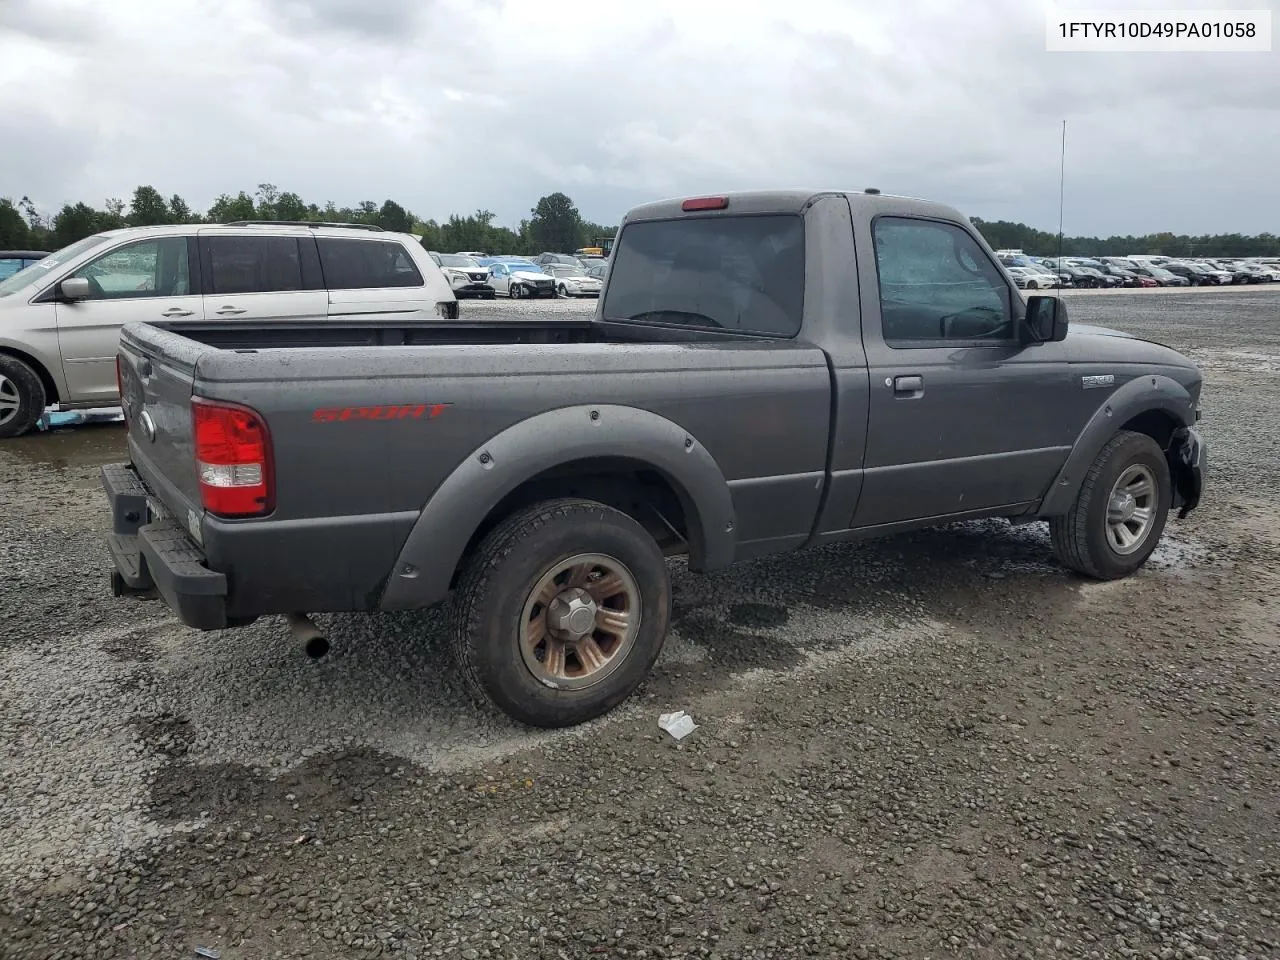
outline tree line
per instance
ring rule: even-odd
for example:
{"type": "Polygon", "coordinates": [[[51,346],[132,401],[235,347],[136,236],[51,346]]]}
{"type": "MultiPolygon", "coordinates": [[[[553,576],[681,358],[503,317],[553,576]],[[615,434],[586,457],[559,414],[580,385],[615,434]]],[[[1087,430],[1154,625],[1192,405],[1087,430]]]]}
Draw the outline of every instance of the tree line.
{"type": "MultiPolygon", "coordinates": [[[[1257,235],[1223,234],[1191,236],[1163,232],[1154,234],[1101,237],[1063,236],[1060,249],[1063,256],[1123,256],[1129,254],[1144,254],[1177,257],[1229,257],[1280,256],[1280,236],[1265,232],[1257,235]]],[[[1019,223],[1004,221],[989,222],[973,217],[972,221],[993,249],[1022,249],[1026,254],[1051,257],[1058,255],[1059,241],[1058,235],[1019,223]]]]}
{"type": "MultiPolygon", "coordinates": [[[[420,235],[425,248],[447,252],[463,250],[527,254],[549,251],[569,252],[615,234],[617,228],[585,221],[569,197],[560,191],[542,197],[515,228],[495,224],[495,215],[484,208],[467,215],[452,214],[446,221],[422,220],[396,201],[364,201],[353,207],[307,203],[297,194],[264,182],[253,193],[221,194],[205,213],[198,213],[177,193],[167,199],[151,185],[137,186],[129,202],[109,198],[100,209],[83,202],[65,205],[56,213],[46,218],[26,195],[16,202],[0,197],[0,248],[55,250],[95,233],[127,226],[197,223],[225,223],[238,220],[269,219],[372,224],[384,229],[420,235]]],[[[1280,237],[1268,232],[1257,235],[1227,234],[1191,236],[1165,232],[1139,236],[1063,237],[1060,250],[1067,256],[1143,254],[1174,256],[1280,256],[1280,237]]],[[[993,249],[1017,248],[1036,255],[1055,256],[1059,248],[1058,235],[1020,223],[1005,221],[988,222],[974,216],[973,222],[993,249]]]]}
{"type": "Polygon", "coordinates": [[[0,248],[53,251],[98,232],[125,227],[176,224],[225,223],[242,220],[280,220],[369,224],[388,230],[420,235],[425,248],[442,251],[475,250],[531,255],[544,251],[565,252],[592,245],[600,238],[613,236],[617,228],[585,221],[569,197],[559,192],[542,197],[515,229],[496,224],[493,212],[482,209],[468,215],[453,214],[443,222],[421,219],[395,201],[364,201],[353,207],[307,203],[296,193],[279,190],[274,184],[263,183],[254,193],[220,194],[206,212],[197,212],[177,193],[167,199],[151,185],[137,186],[129,203],[117,198],[108,199],[100,209],[83,202],[67,204],[50,217],[41,213],[27,195],[16,201],[0,197],[0,248]]]}

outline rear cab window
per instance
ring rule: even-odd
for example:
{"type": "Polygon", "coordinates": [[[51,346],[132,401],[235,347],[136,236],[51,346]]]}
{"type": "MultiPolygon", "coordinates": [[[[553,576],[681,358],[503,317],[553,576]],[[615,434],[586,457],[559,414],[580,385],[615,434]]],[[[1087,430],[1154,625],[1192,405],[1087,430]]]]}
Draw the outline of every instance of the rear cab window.
{"type": "Polygon", "coordinates": [[[422,287],[424,280],[412,257],[398,241],[318,237],[317,242],[322,269],[327,287],[332,290],[404,287],[422,287]]]}
{"type": "Polygon", "coordinates": [[[698,328],[777,337],[795,337],[802,323],[805,274],[804,221],[799,214],[763,215],[721,215],[632,222],[623,228],[611,262],[603,312],[606,320],[698,328]]]}

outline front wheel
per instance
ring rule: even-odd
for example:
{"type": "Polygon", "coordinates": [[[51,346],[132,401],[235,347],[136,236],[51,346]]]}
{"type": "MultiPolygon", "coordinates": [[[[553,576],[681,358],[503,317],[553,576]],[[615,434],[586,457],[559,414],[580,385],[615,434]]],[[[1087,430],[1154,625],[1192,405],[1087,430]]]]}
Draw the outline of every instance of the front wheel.
{"type": "Polygon", "coordinates": [[[562,298],[567,298],[569,295],[566,287],[563,284],[558,287],[557,292],[558,296],[562,298]]]}
{"type": "Polygon", "coordinates": [[[509,297],[513,299],[517,299],[521,297],[523,292],[521,286],[518,284],[512,284],[509,288],[509,297]]]}
{"type": "Polygon", "coordinates": [[[1159,445],[1148,435],[1122,430],[1106,444],[1089,469],[1074,503],[1064,516],[1049,519],[1052,546],[1059,561],[1071,569],[1096,579],[1111,580],[1127,577],[1142,566],[1160,541],[1172,500],[1172,486],[1169,466],[1159,445]]]}
{"type": "Polygon", "coordinates": [[[20,436],[34,427],[43,412],[47,402],[44,386],[36,372],[27,364],[15,357],[0,354],[0,440],[20,436]]]}
{"type": "Polygon", "coordinates": [[[598,717],[624,701],[647,676],[663,645],[670,617],[671,591],[668,571],[661,550],[651,535],[630,516],[599,502],[577,499],[558,499],[537,504],[502,521],[484,540],[466,563],[456,594],[452,639],[456,658],[473,686],[516,721],[539,727],[566,727],[598,717]]]}

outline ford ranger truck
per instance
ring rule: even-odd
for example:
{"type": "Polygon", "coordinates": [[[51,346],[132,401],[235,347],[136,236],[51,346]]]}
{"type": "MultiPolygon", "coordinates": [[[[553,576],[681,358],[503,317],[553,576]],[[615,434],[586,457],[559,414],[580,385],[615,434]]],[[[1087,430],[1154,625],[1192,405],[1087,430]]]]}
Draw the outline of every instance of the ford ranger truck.
{"type": "Polygon", "coordinates": [[[773,191],[659,201],[626,214],[594,318],[398,326],[384,319],[266,325],[131,323],[124,328],[118,359],[130,461],[102,470],[112,512],[115,592],[160,597],[188,626],[214,631],[277,614],[305,627],[313,613],[413,609],[450,601],[452,646],[463,674],[504,712],[526,724],[556,728],[597,717],[626,699],[647,674],[665,642],[672,604],[668,556],[685,554],[693,571],[715,571],[749,558],[978,517],[1047,522],[1054,552],[1066,569],[1110,580],[1137,572],[1157,546],[1171,510],[1184,515],[1199,503],[1205,478],[1205,447],[1196,429],[1203,375],[1189,359],[1164,346],[1107,329],[1069,324],[1065,302],[1049,295],[1024,299],[968,219],[947,206],[867,192],[773,191]]]}

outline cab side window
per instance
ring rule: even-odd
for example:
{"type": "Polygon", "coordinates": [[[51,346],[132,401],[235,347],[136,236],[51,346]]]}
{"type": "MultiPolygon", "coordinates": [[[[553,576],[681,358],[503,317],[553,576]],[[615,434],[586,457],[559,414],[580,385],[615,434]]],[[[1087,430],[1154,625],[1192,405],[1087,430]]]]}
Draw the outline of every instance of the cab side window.
{"type": "Polygon", "coordinates": [[[191,293],[186,237],[166,237],[135,242],[113,250],[81,268],[73,276],[89,280],[90,289],[88,300],[125,299],[183,296],[191,293]]]}
{"type": "Polygon", "coordinates": [[[1015,335],[1010,289],[1003,275],[966,231],[953,224],[908,218],[880,217],[873,222],[873,237],[878,269],[883,335],[889,347],[926,347],[949,341],[1009,343],[1015,335]]]}

